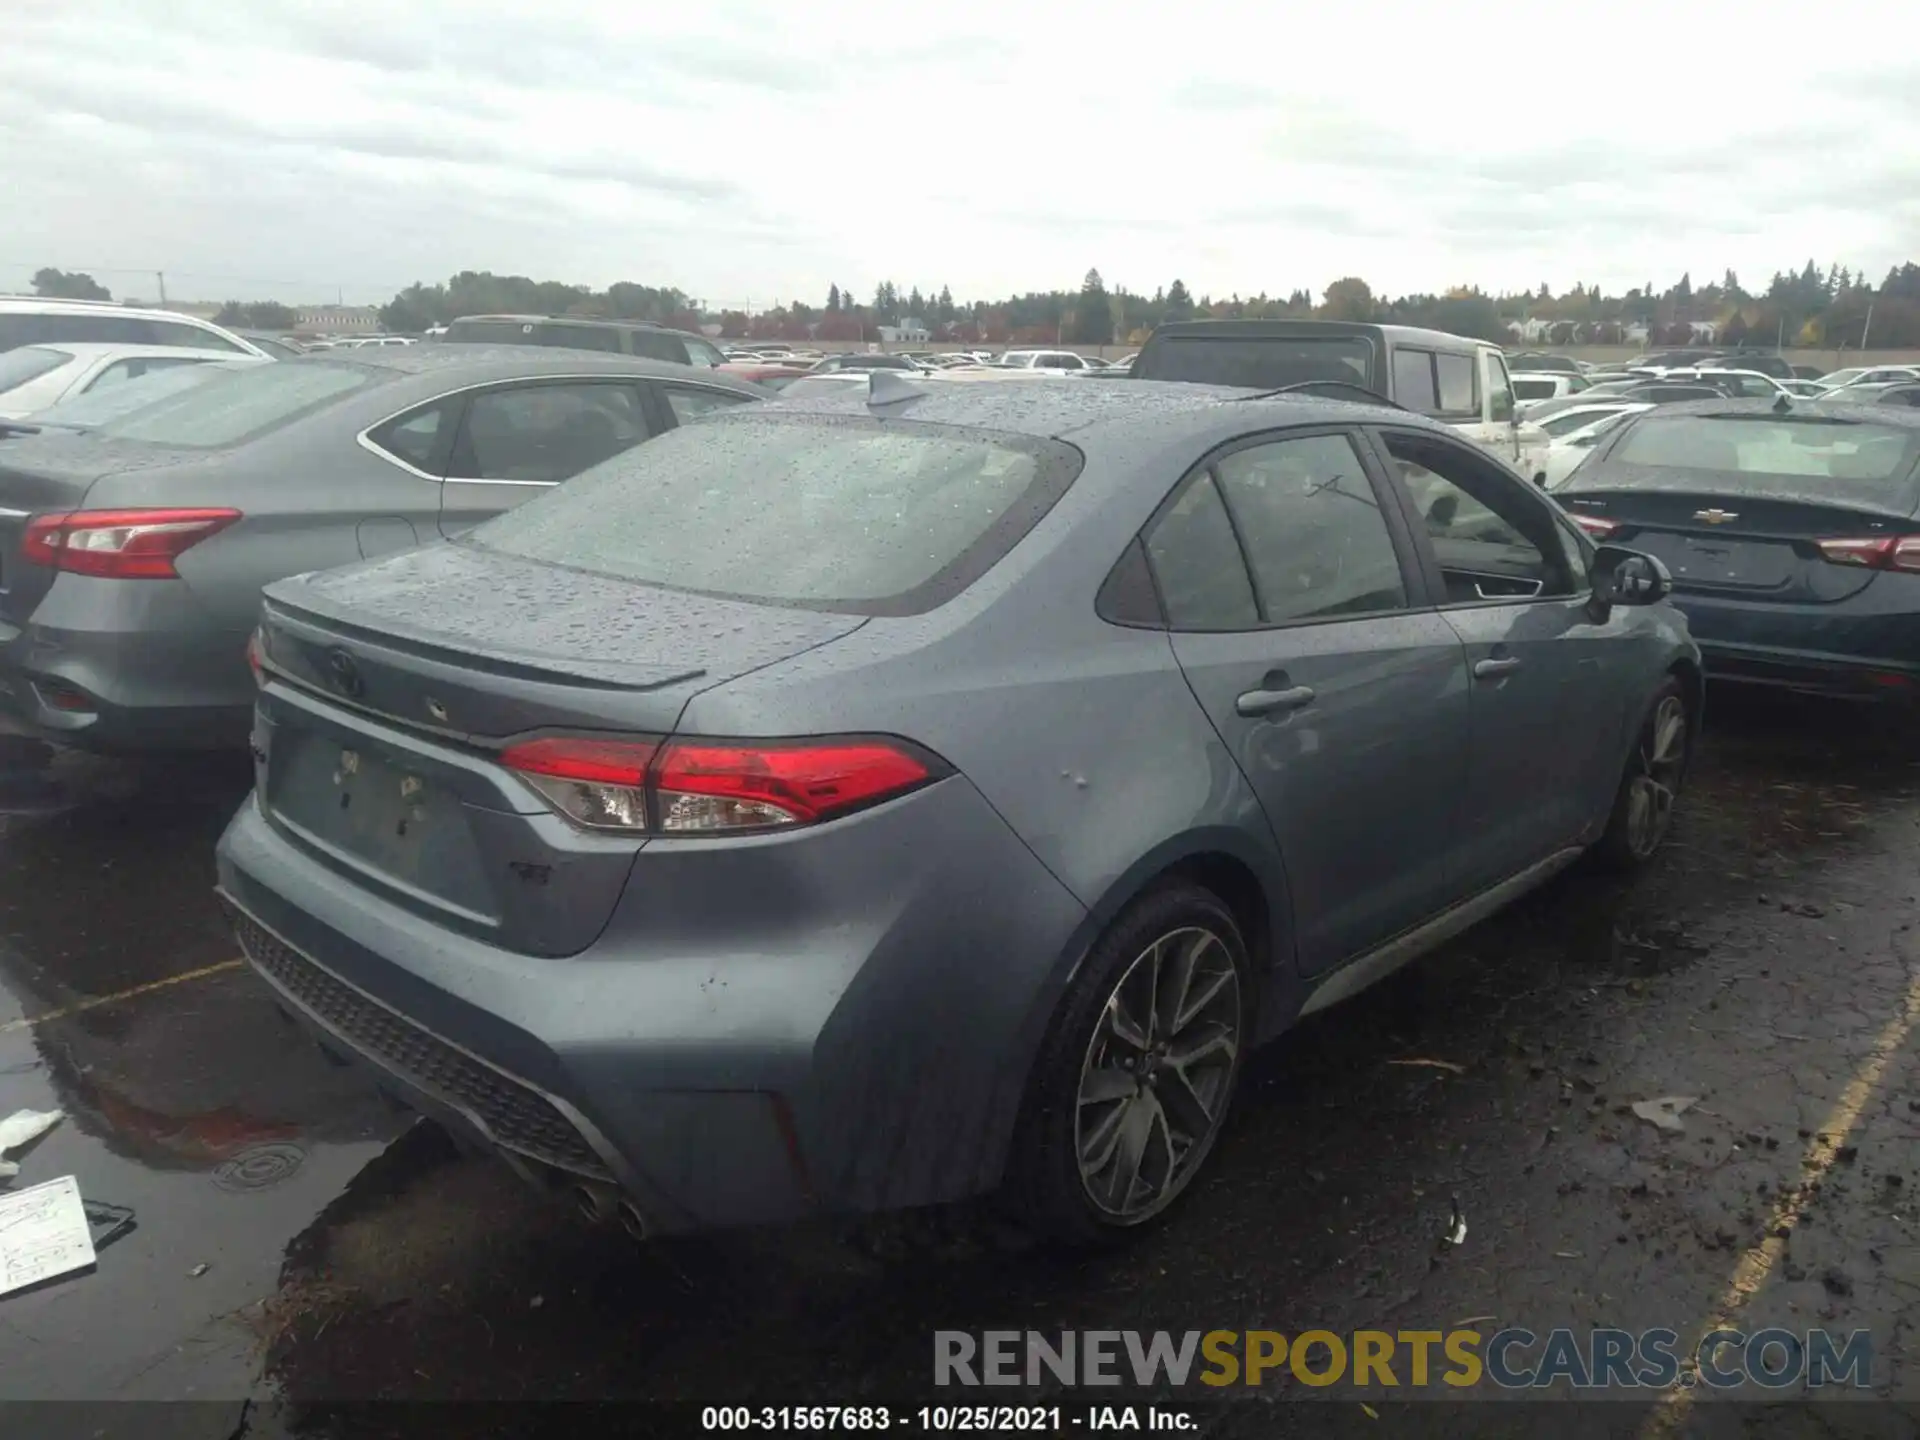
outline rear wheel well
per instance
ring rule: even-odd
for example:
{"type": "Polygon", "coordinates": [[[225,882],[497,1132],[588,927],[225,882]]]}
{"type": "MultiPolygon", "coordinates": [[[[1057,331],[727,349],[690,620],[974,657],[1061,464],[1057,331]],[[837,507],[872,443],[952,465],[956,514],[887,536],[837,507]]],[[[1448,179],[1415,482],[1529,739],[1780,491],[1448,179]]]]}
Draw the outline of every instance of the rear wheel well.
{"type": "Polygon", "coordinates": [[[1253,871],[1241,860],[1222,852],[1207,852],[1183,858],[1142,887],[1142,893],[1171,880],[1186,880],[1210,891],[1229,907],[1240,929],[1256,977],[1263,975],[1272,962],[1270,908],[1265,889],[1253,871]]]}

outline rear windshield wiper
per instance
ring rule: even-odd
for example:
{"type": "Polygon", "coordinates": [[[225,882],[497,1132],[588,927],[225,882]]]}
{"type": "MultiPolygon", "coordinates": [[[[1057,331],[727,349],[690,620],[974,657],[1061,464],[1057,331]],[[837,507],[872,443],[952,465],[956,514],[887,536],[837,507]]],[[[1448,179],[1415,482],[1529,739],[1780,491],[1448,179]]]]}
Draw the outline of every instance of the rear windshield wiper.
{"type": "Polygon", "coordinates": [[[1366,403],[1397,409],[1406,408],[1364,386],[1336,380],[1308,380],[1287,385],[1240,398],[1247,400],[1267,398],[1293,392],[1329,390],[1347,392],[1359,397],[1366,403]]]}

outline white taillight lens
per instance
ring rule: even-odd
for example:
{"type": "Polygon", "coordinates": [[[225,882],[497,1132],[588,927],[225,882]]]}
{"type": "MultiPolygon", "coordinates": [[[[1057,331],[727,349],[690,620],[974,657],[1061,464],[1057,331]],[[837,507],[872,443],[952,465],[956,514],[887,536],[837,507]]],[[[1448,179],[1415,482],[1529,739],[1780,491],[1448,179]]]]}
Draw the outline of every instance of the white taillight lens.
{"type": "Polygon", "coordinates": [[[648,767],[658,747],[656,741],[553,738],[529,741],[511,747],[501,755],[501,764],[512,770],[562,814],[586,828],[644,832],[649,827],[645,791],[648,767]]]}

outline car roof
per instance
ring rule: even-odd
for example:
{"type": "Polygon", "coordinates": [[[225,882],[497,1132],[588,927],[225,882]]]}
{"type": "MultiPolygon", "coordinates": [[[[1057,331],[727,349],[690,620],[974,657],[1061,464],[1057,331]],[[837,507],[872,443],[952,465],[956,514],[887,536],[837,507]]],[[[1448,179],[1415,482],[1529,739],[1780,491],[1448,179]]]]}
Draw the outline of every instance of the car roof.
{"type": "Polygon", "coordinates": [[[72,300],[29,296],[0,296],[0,311],[35,313],[109,314],[134,318],[170,320],[225,333],[224,329],[201,317],[176,311],[120,304],[116,302],[72,300]]]}
{"type": "Polygon", "coordinates": [[[210,348],[105,342],[76,342],[49,340],[18,348],[59,351],[77,359],[114,358],[166,358],[191,357],[224,360],[256,361],[259,357],[210,348]]]}
{"type": "Polygon", "coordinates": [[[1043,439],[1137,432],[1142,439],[1205,438],[1216,433],[1222,439],[1260,429],[1321,424],[1388,423],[1455,435],[1446,426],[1398,408],[1332,399],[1303,392],[1271,396],[1246,388],[1143,380],[1094,385],[1070,376],[955,384],[935,380],[902,382],[902,386],[923,392],[919,398],[870,408],[869,391],[850,386],[844,391],[789,399],[784,395],[754,409],[755,414],[877,415],[916,422],[1003,432],[1043,439]]]}
{"type": "Polygon", "coordinates": [[[391,373],[396,377],[414,375],[442,377],[453,375],[475,384],[491,380],[566,374],[619,375],[711,383],[759,398],[766,392],[714,368],[698,367],[603,351],[520,345],[461,344],[366,347],[318,351],[275,363],[309,365],[348,365],[391,373]]]}
{"type": "Polygon", "coordinates": [[[1154,330],[1147,343],[1159,338],[1231,333],[1258,336],[1316,335],[1321,336],[1356,335],[1380,335],[1393,344],[1419,344],[1423,345],[1499,349],[1491,342],[1424,328],[1368,322],[1316,320],[1256,320],[1208,319],[1164,323],[1154,330]]]}
{"type": "Polygon", "coordinates": [[[450,325],[470,321],[503,322],[523,324],[561,324],[613,329],[662,331],[678,335],[693,334],[649,321],[563,315],[488,313],[463,315],[455,318],[450,325]]]}
{"type": "Polygon", "coordinates": [[[1892,424],[1920,431],[1920,409],[1837,402],[1810,402],[1804,405],[1790,403],[1786,408],[1780,408],[1778,399],[1706,400],[1702,399],[1657,406],[1659,415],[1706,415],[1718,417],[1787,418],[1803,417],[1823,421],[1843,417],[1866,423],[1892,424]]]}

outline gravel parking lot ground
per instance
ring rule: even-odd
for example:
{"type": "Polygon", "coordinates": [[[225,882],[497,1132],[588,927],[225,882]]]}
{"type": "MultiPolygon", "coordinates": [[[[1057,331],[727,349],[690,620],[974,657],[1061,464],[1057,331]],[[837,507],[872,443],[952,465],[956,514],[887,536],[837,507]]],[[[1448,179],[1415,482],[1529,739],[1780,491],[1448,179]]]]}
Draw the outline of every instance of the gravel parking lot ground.
{"type": "MultiPolygon", "coordinates": [[[[199,1399],[180,1433],[321,1433],[332,1406],[367,1398],[674,1398],[759,1405],[927,1398],[936,1328],[1419,1329],[1580,1326],[1870,1328],[1878,1404],[1725,1414],[1739,1433],[1914,1433],[1920,1422],[1920,931],[1920,735],[1910,721],[1827,706],[1714,695],[1709,734],[1668,853],[1632,885],[1577,870],[1375,992],[1318,1017],[1256,1059],[1210,1176],[1169,1227],[1116,1254],[1069,1259],[1033,1250],[984,1208],[633,1247],[530,1192],[495,1162],[464,1156],[297,1039],[236,955],[211,899],[211,844],[246,788],[244,767],[194,762],[131,766],[44,756],[10,740],[0,819],[0,1109],[63,1107],[68,1119],[25,1155],[20,1185],[72,1173],[87,1197],[134,1208],[139,1228],[102,1251],[96,1271],[0,1301],[0,1369],[6,1398],[199,1399]],[[1700,1097],[1672,1133],[1635,1116],[1630,1102],[1674,1094],[1700,1097]],[[1469,1227],[1463,1245],[1441,1244],[1456,1202],[1469,1227]]],[[[1483,1392],[1411,1404],[1349,1387],[1310,1392],[1323,1414],[1418,1435],[1485,1431],[1483,1392]]],[[[1608,1406],[1605,1433],[1716,1433],[1715,1400],[1608,1406]]],[[[1210,1421],[1219,1433],[1270,1433],[1297,1389],[1268,1390],[1210,1421]]]]}

